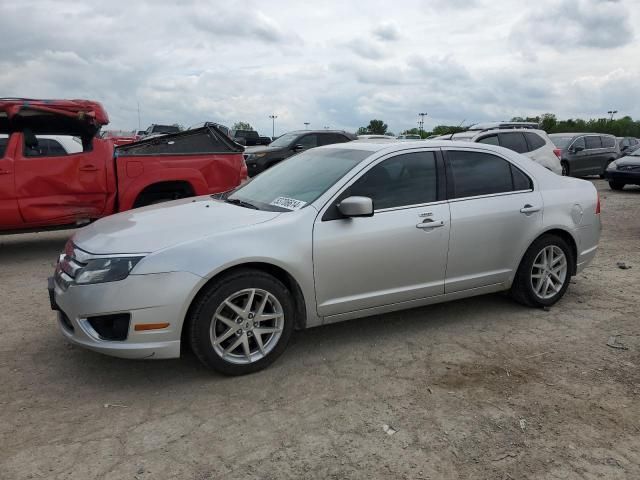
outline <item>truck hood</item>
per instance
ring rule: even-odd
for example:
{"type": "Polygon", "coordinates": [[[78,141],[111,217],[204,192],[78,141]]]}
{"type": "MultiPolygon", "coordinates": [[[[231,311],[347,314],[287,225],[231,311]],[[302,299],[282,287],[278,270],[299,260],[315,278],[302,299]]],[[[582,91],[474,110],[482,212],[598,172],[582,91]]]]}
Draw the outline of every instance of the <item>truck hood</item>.
{"type": "Polygon", "coordinates": [[[178,200],[132,210],[107,217],[77,231],[72,240],[80,249],[93,254],[117,254],[150,253],[185,242],[268,221],[278,216],[281,212],[261,211],[230,204],[205,196],[178,200]]]}

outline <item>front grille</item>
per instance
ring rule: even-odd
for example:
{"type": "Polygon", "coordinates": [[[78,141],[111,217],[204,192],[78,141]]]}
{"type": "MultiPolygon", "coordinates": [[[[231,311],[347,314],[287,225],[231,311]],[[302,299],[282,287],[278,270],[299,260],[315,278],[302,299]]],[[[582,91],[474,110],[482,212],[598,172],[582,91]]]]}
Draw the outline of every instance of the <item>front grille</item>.
{"type": "Polygon", "coordinates": [[[88,254],[76,248],[69,242],[65,248],[64,253],[60,255],[56,268],[55,274],[55,278],[59,286],[65,291],[74,281],[78,271],[86,265],[88,260],[88,254]]]}
{"type": "Polygon", "coordinates": [[[122,313],[120,314],[116,314],[96,316],[88,318],[87,321],[102,340],[119,341],[125,341],[128,335],[131,314],[127,313],[122,313]]]}

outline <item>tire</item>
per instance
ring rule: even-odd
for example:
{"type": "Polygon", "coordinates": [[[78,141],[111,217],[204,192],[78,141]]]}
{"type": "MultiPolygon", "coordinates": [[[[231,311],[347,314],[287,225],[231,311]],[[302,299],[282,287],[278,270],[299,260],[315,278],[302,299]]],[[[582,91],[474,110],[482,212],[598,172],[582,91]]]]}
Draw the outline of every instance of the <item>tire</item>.
{"type": "Polygon", "coordinates": [[[609,185],[612,190],[618,190],[616,191],[622,190],[625,186],[625,184],[620,182],[614,181],[609,181],[609,185]]]}
{"type": "Polygon", "coordinates": [[[189,343],[194,353],[204,365],[226,375],[242,375],[258,371],[265,368],[276,360],[286,348],[294,328],[295,318],[295,309],[291,293],[279,280],[264,272],[258,270],[242,269],[224,276],[207,287],[194,301],[189,318],[189,343]],[[265,320],[257,320],[265,295],[267,299],[262,310],[265,320]],[[251,298],[251,308],[245,308],[251,298]],[[214,346],[214,337],[217,341],[214,346]]]}
{"type": "Polygon", "coordinates": [[[564,176],[570,176],[570,171],[568,162],[562,160],[561,165],[562,170],[561,175],[564,176]]]}
{"type": "Polygon", "coordinates": [[[553,234],[545,234],[534,241],[526,252],[520,264],[510,291],[513,298],[521,304],[532,307],[542,307],[551,306],[561,299],[568,287],[575,264],[575,260],[571,249],[565,240],[553,234]],[[544,265],[548,267],[548,263],[544,262],[543,252],[547,252],[547,258],[551,264],[556,266],[550,270],[543,270],[535,265],[544,265]],[[560,268],[562,261],[560,257],[564,257],[564,268],[560,268]],[[549,281],[551,285],[547,286],[549,281]]]}

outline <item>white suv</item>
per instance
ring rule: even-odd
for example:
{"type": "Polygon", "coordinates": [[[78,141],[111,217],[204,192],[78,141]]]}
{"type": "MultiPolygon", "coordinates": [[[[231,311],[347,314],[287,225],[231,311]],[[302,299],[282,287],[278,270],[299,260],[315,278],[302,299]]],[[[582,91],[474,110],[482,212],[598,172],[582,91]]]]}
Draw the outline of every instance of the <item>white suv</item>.
{"type": "Polygon", "coordinates": [[[501,146],[522,154],[557,174],[562,175],[562,169],[559,156],[561,151],[556,148],[545,131],[532,128],[528,126],[523,128],[519,126],[508,126],[498,125],[497,127],[493,127],[479,129],[475,128],[462,132],[437,138],[447,138],[451,140],[460,140],[501,146]]]}

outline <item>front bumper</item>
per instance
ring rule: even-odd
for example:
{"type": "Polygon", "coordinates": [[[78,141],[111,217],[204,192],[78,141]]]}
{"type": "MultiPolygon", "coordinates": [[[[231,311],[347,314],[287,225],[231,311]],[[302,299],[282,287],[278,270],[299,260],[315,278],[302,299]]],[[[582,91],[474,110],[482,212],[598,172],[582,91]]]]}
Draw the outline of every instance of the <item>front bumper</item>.
{"type": "Polygon", "coordinates": [[[619,170],[605,170],[605,178],[612,181],[629,184],[633,184],[640,185],[640,170],[636,169],[631,171],[619,170]]]}
{"type": "Polygon", "coordinates": [[[180,356],[180,341],[183,322],[192,294],[203,279],[199,276],[185,272],[173,272],[145,275],[129,275],[125,280],[91,285],[71,285],[65,291],[51,278],[49,282],[49,292],[52,309],[57,310],[59,329],[70,342],[97,352],[122,358],[134,359],[151,358],[157,359],[176,358],[180,356]],[[87,319],[110,314],[127,313],[131,315],[126,340],[120,341],[102,339],[87,319]],[[168,323],[168,327],[156,330],[136,331],[135,325],[168,323]]]}

